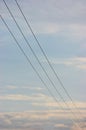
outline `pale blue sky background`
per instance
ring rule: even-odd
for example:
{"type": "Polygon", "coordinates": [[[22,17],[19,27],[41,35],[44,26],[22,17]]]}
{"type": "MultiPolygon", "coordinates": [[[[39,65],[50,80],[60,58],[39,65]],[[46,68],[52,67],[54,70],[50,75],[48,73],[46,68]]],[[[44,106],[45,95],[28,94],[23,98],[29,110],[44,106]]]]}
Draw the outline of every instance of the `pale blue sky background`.
{"type": "MultiPolygon", "coordinates": [[[[55,69],[63,83],[66,88],[73,99],[79,106],[82,111],[86,113],[86,72],[86,1],[84,0],[42,0],[18,0],[19,3],[32,28],[40,43],[47,55],[52,65],[55,69]]],[[[0,18],[0,108],[1,118],[3,115],[6,119],[0,118],[3,123],[6,120],[8,120],[7,124],[9,129],[10,128],[14,130],[12,123],[15,124],[11,119],[13,115],[9,114],[10,118],[6,117],[6,112],[17,112],[32,111],[34,118],[34,111],[40,111],[44,112],[48,110],[56,110],[56,105],[48,105],[48,100],[51,104],[54,102],[49,94],[31,67],[27,62],[25,58],[16,45],[15,42],[4,25],[0,18]],[[9,122],[12,121],[9,126],[9,122]]],[[[14,0],[6,0],[7,3],[13,14],[23,31],[30,44],[36,53],[40,60],[42,64],[45,68],[52,79],[56,86],[63,96],[65,100],[70,102],[50,69],[45,59],[33,37],[24,20],[21,14],[18,9],[14,0]]],[[[35,66],[37,70],[42,76],[43,80],[46,82],[50,89],[57,98],[61,101],[52,86],[47,79],[45,75],[27,46],[23,38],[10,15],[3,2],[3,0],[0,0],[0,13],[3,17],[16,37],[18,41],[25,51],[28,56],[29,56],[31,61],[35,66]]],[[[52,122],[53,129],[56,129],[58,127],[62,130],[75,130],[76,128],[68,123],[69,117],[67,119],[68,126],[63,125],[62,120],[64,121],[64,113],[60,123],[60,117],[57,126],[51,119],[50,115],[48,119],[52,122]]],[[[27,126],[28,119],[26,116],[27,115],[25,112],[25,118],[27,120],[25,126],[26,130],[27,130],[26,126],[27,126]]],[[[37,130],[44,129],[42,125],[39,127],[37,127],[37,130]]],[[[5,130],[4,126],[0,124],[0,128],[5,130]]],[[[15,113],[14,114],[14,121],[17,118],[15,113]]],[[[49,125],[46,125],[46,130],[49,129],[49,125]]],[[[21,130],[21,124],[20,127],[15,129],[21,130]]],[[[55,115],[53,115],[53,120],[55,120],[55,115]]],[[[35,130],[31,126],[30,130],[35,130]]],[[[41,119],[46,122],[45,118],[41,119]]],[[[86,117],[83,117],[85,121],[86,117]]],[[[37,120],[37,121],[40,125],[40,122],[37,120]]],[[[53,113],[52,111],[49,113],[53,113]]],[[[36,126],[35,129],[36,130],[36,126]]]]}

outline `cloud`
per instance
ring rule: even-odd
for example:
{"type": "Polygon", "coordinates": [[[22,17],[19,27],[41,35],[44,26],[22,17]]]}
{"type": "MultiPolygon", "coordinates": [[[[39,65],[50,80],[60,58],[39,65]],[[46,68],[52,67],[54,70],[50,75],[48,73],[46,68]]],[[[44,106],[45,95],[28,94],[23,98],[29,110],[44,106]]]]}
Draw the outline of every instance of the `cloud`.
{"type": "Polygon", "coordinates": [[[25,89],[34,90],[38,90],[39,91],[45,89],[41,87],[37,87],[25,86],[21,86],[11,85],[7,85],[6,88],[9,89],[20,89],[18,88],[25,89]]]}
{"type": "Polygon", "coordinates": [[[17,89],[17,86],[11,85],[6,86],[7,89],[17,89]]]}
{"type": "Polygon", "coordinates": [[[64,0],[48,0],[44,2],[43,2],[39,0],[38,0],[35,2],[32,0],[31,2],[30,0],[28,5],[28,2],[27,0],[24,2],[20,2],[20,4],[23,10],[28,17],[28,14],[29,12],[29,16],[34,20],[32,21],[37,20],[38,20],[37,23],[40,19],[40,21],[49,21],[51,20],[56,22],[58,21],[62,23],[64,22],[62,21],[67,22],[75,22],[73,21],[77,22],[75,21],[80,22],[84,22],[85,18],[86,7],[85,9],[86,2],[83,0],[84,1],[76,0],[77,1],[70,0],[70,2],[67,0],[64,3],[64,0]],[[79,18],[81,17],[82,19],[79,18]],[[29,9],[28,7],[29,6],[29,9]],[[25,7],[27,8],[24,8],[25,7]]]}
{"type": "Polygon", "coordinates": [[[64,124],[55,124],[55,127],[60,128],[67,128],[68,126],[64,124]]]}
{"type": "MultiPolygon", "coordinates": [[[[21,107],[21,102],[19,102],[20,101],[25,101],[25,102],[29,101],[30,105],[33,106],[29,109],[30,110],[30,112],[32,107],[34,108],[38,108],[39,111],[41,109],[39,108],[45,109],[49,109],[49,111],[45,112],[47,111],[45,111],[41,113],[40,111],[38,112],[32,112],[30,113],[35,113],[30,115],[29,113],[29,118],[36,119],[40,119],[38,118],[43,119],[55,118],[64,119],[68,119],[70,116],[70,118],[75,118],[74,116],[72,117],[72,116],[71,112],[72,111],[75,115],[79,115],[78,118],[79,120],[85,118],[86,118],[86,103],[84,102],[75,102],[75,103],[77,107],[77,110],[75,107],[72,103],[67,101],[67,103],[66,101],[67,107],[63,102],[59,102],[59,104],[56,103],[53,99],[53,98],[46,95],[39,93],[41,94],[34,94],[29,96],[27,95],[21,95],[17,94],[11,95],[13,94],[9,95],[4,95],[0,96],[0,101],[13,101],[11,102],[15,101],[17,102],[18,100],[18,104],[20,103],[20,106],[18,107],[21,107]],[[79,111],[82,113],[81,115],[79,112],[79,111]],[[70,112],[70,108],[71,110],[70,112]],[[40,114],[37,114],[38,113],[40,114]]],[[[27,115],[28,114],[24,115],[27,116],[27,115]]]]}
{"type": "Polygon", "coordinates": [[[18,95],[16,94],[14,95],[11,94],[9,95],[0,96],[0,100],[30,100],[30,97],[29,97],[25,95],[18,95]]]}
{"type": "Polygon", "coordinates": [[[52,110],[51,114],[53,112],[56,111],[54,112],[59,113],[57,114],[54,113],[49,116],[55,117],[64,118],[64,119],[67,118],[71,117],[70,118],[74,118],[74,116],[72,117],[72,115],[70,111],[71,108],[71,110],[75,115],[79,115],[78,118],[78,119],[82,119],[86,117],[86,103],[84,102],[75,102],[75,103],[77,107],[77,110],[75,107],[71,102],[66,102],[66,104],[70,107],[68,108],[69,107],[65,106],[63,102],[59,102],[59,104],[57,104],[57,103],[53,101],[54,102],[43,102],[41,103],[37,102],[39,103],[33,102],[32,105],[35,106],[41,107],[39,106],[44,107],[46,107],[50,109],[51,109],[51,112],[52,110]],[[64,110],[61,109],[61,107],[59,107],[62,106],[64,110]],[[59,111],[56,110],[59,109],[59,111]],[[52,111],[53,110],[54,108],[54,111],[52,111]],[[60,106],[59,105],[60,103],[60,106]]]}
{"type": "Polygon", "coordinates": [[[21,86],[17,88],[26,89],[38,91],[44,90],[44,88],[42,87],[37,87],[25,86],[21,86]]]}
{"type": "MultiPolygon", "coordinates": [[[[59,33],[61,30],[61,28],[58,24],[50,22],[45,22],[47,23],[33,23],[33,25],[32,25],[34,29],[34,33],[37,34],[50,34],[59,33]]],[[[27,31],[27,33],[28,33],[28,32],[27,31]]]]}
{"type": "MultiPolygon", "coordinates": [[[[39,104],[38,102],[36,103],[32,103],[33,105],[44,106],[55,108],[55,107],[59,107],[59,103],[58,105],[55,101],[51,100],[53,101],[47,101],[49,100],[46,101],[39,104]]],[[[84,108],[85,110],[86,106],[86,103],[84,102],[74,102],[77,106],[78,109],[80,109],[84,108]]],[[[72,109],[76,107],[70,102],[68,101],[65,103],[69,104],[67,105],[71,107],[69,108],[73,108],[72,109]]],[[[60,102],[61,105],[65,108],[67,108],[63,102],[60,102]]]]}
{"type": "Polygon", "coordinates": [[[77,125],[79,125],[79,128],[78,126],[74,124],[71,129],[72,130],[77,130],[75,129],[82,130],[86,130],[86,123],[85,122],[81,122],[77,125]]]}
{"type": "MultiPolygon", "coordinates": [[[[27,95],[16,94],[12,95],[13,94],[5,95],[0,96],[0,100],[1,102],[6,101],[6,102],[9,101],[13,101],[9,104],[12,104],[12,102],[15,106],[18,100],[18,103],[16,107],[16,109],[17,107],[16,112],[18,108],[21,108],[21,101],[29,102],[30,107],[28,112],[25,114],[24,112],[24,116],[28,116],[27,115],[32,119],[36,119],[36,120],[40,118],[41,120],[43,119],[47,120],[45,119],[57,118],[61,119],[76,118],[73,116],[72,118],[72,115],[70,111],[71,108],[71,110],[75,115],[79,115],[78,118],[80,120],[84,118],[86,118],[86,103],[84,102],[73,102],[76,104],[77,108],[76,110],[75,106],[72,103],[68,101],[66,102],[67,106],[62,102],[58,102],[60,103],[58,104],[54,101],[52,97],[46,95],[41,93],[37,94],[27,95]],[[36,111],[31,111],[32,107],[34,110],[35,108],[39,110],[40,111],[36,111]],[[42,107],[42,110],[44,109],[44,111],[42,111],[41,112],[40,110],[42,107]],[[82,113],[81,115],[79,112],[79,111],[82,113]],[[45,111],[47,108],[48,111],[45,111]],[[69,109],[68,107],[69,105],[69,109]]],[[[23,114],[18,114],[17,118],[21,118],[21,116],[19,116],[23,114]]],[[[14,109],[12,108],[12,110],[16,110],[14,109]]],[[[27,109],[29,109],[28,108],[26,105],[27,109]]]]}
{"type": "Polygon", "coordinates": [[[80,38],[81,37],[85,37],[86,29],[86,25],[82,24],[70,24],[69,27],[70,30],[72,35],[78,38],[79,37],[80,38]]]}
{"type": "MultiPolygon", "coordinates": [[[[86,30],[86,26],[85,24],[81,24],[75,23],[76,24],[68,23],[63,24],[56,22],[58,23],[50,21],[46,22],[45,21],[43,22],[34,22],[31,24],[31,28],[32,27],[35,34],[38,35],[53,35],[57,34],[59,37],[59,35],[63,37],[63,36],[67,37],[71,37],[70,38],[75,40],[75,39],[79,40],[80,39],[85,38],[86,30]]],[[[21,23],[21,21],[18,22],[22,24],[20,24],[25,35],[25,36],[32,35],[30,31],[28,31],[30,30],[26,28],[28,27],[24,25],[26,25],[23,21],[23,19],[21,23]]]]}
{"type": "MultiPolygon", "coordinates": [[[[20,130],[24,129],[26,130],[30,129],[31,130],[37,128],[38,128],[38,130],[42,129],[49,130],[48,128],[57,128],[55,129],[59,128],[59,130],[61,129],[62,130],[62,128],[66,129],[68,128],[72,130],[76,130],[74,129],[77,128],[70,119],[70,117],[63,116],[65,115],[60,111],[59,110],[55,111],[54,110],[52,111],[48,111],[44,110],[42,111],[37,111],[33,110],[35,111],[21,112],[8,112],[0,113],[0,130],[6,130],[4,129],[8,130],[13,129],[11,130],[15,129],[20,130]],[[61,119],[59,115],[59,114],[61,114],[61,119]],[[70,123],[68,123],[68,120],[70,120],[70,123]],[[65,123],[62,123],[63,122],[65,123]]],[[[79,125],[81,126],[81,128],[86,128],[84,121],[81,121],[79,125]]],[[[86,129],[82,129],[84,130],[86,129]]]]}
{"type": "MultiPolygon", "coordinates": [[[[68,108],[65,104],[65,103],[60,101],[59,104],[55,102],[55,101],[52,97],[41,93],[36,93],[38,94],[31,94],[33,95],[29,94],[31,95],[17,94],[11,94],[1,95],[0,98],[1,101],[5,100],[20,101],[29,101],[33,102],[31,104],[34,106],[41,106],[44,107],[42,106],[47,107],[56,108],[57,107],[58,108],[60,103],[61,106],[63,106],[63,108],[67,109],[68,108]]],[[[84,102],[75,101],[74,103],[76,104],[78,109],[86,109],[86,103],[84,102]]],[[[75,107],[72,103],[71,101],[66,101],[66,102],[70,108],[75,109],[75,107]]]]}
{"type": "Polygon", "coordinates": [[[60,59],[52,59],[49,61],[53,64],[62,64],[66,66],[71,66],[75,67],[79,69],[86,70],[86,57],[74,57],[74,58],[60,59]]]}
{"type": "MultiPolygon", "coordinates": [[[[79,38],[80,37],[85,37],[86,31],[86,25],[84,21],[85,21],[86,21],[85,14],[86,10],[85,5],[86,7],[86,2],[82,1],[70,1],[66,0],[65,4],[63,0],[60,1],[56,0],[48,0],[45,2],[38,0],[35,2],[35,5],[33,0],[28,2],[27,0],[25,1],[19,2],[20,5],[26,16],[28,20],[29,21],[31,22],[31,26],[32,26],[35,33],[36,34],[50,34],[61,33],[63,32],[65,36],[66,33],[74,36],[79,38]],[[28,19],[32,18],[31,19],[31,20],[28,19]],[[59,13],[54,13],[57,12],[59,13]],[[72,11],[69,11],[70,10],[72,11]],[[84,25],[83,23],[84,22],[84,25]]],[[[14,1],[10,2],[7,2],[9,6],[15,17],[21,26],[25,34],[28,34],[27,28],[26,24],[24,20],[21,16],[19,11],[14,1]],[[16,10],[13,10],[14,9],[16,10]]],[[[10,22],[11,20],[8,12],[5,8],[3,2],[1,2],[1,10],[0,10],[2,15],[3,15],[6,20],[6,21],[10,22]]],[[[29,33],[30,35],[30,30],[29,33]]],[[[2,29],[2,26],[1,27],[2,29]]]]}
{"type": "Polygon", "coordinates": [[[0,100],[8,100],[21,101],[43,101],[41,100],[45,101],[46,98],[48,100],[49,97],[46,95],[40,93],[38,94],[33,94],[29,96],[28,95],[16,94],[8,94],[0,96],[0,100]]]}

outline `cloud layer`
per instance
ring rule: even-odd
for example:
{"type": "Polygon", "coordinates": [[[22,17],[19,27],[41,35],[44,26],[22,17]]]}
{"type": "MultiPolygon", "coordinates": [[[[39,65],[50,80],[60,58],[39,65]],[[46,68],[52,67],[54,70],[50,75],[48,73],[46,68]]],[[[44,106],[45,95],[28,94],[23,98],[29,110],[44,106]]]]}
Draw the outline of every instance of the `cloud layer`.
{"type": "MultiPolygon", "coordinates": [[[[78,128],[78,126],[72,123],[72,121],[68,118],[63,118],[63,116],[60,117],[62,118],[59,118],[60,113],[61,115],[63,115],[61,111],[57,110],[59,111],[34,111],[24,112],[20,113],[22,112],[17,113],[19,112],[15,113],[14,112],[8,113],[0,113],[0,130],[15,130],[13,129],[20,130],[24,129],[26,130],[31,129],[29,130],[34,130],[38,129],[38,130],[42,129],[49,130],[49,129],[51,130],[52,128],[56,130],[58,127],[59,129],[60,130],[66,129],[69,130],[74,130],[78,128]],[[62,123],[63,122],[65,123],[62,123]]],[[[85,122],[86,121],[80,120],[82,121],[78,124],[78,121],[77,123],[79,126],[80,124],[81,129],[84,130],[86,129],[85,122]]]]}

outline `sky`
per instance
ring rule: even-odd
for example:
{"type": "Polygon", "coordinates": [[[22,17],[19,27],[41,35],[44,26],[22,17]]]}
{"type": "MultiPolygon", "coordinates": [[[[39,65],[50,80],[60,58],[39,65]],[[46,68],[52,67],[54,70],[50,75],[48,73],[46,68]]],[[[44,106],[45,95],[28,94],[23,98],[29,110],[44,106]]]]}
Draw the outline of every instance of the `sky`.
{"type": "Polygon", "coordinates": [[[77,110],[73,105],[68,97],[65,93],[49,66],[27,25],[16,4],[15,0],[5,0],[8,6],[24,34],[26,38],[29,42],[35,53],[51,79],[60,93],[64,99],[67,105],[64,104],[64,103],[55,90],[38,63],[26,43],[18,29],[14,21],[10,15],[3,1],[4,0],[0,0],[0,13],[6,22],[10,29],[25,52],[30,59],[37,71],[41,76],[43,80],[47,85],[49,89],[58,101],[59,101],[60,105],[55,101],[47,89],[37,76],[18,47],[4,24],[0,18],[0,130],[53,130],[86,130],[86,0],[23,0],[17,0],[27,19],[40,44],[48,58],[51,64],[74,102],[77,106],[77,110]],[[61,105],[64,109],[64,110],[59,106],[61,105]]]}

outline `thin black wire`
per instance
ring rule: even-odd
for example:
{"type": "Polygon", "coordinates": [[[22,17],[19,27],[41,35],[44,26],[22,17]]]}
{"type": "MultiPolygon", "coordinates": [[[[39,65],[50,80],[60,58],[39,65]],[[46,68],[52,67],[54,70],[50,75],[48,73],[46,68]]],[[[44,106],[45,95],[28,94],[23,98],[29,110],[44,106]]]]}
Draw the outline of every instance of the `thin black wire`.
{"type": "Polygon", "coordinates": [[[72,110],[68,104],[66,102],[58,90],[55,85],[52,81],[44,68],[38,58],[36,54],[33,50],[31,46],[30,45],[30,44],[26,38],[19,25],[13,15],[6,2],[4,1],[6,0],[3,0],[3,1],[11,16],[16,24],[16,25],[21,33],[28,46],[36,59],[44,72],[50,82],[56,91],[59,96],[63,101],[67,107],[68,107],[70,111],[77,120],[79,118],[75,115],[77,114],[74,114],[72,110]]]}
{"type": "MultiPolygon", "coordinates": [[[[25,57],[28,62],[31,66],[41,81],[44,85],[45,86],[47,86],[45,82],[43,80],[40,75],[37,71],[33,64],[31,62],[29,58],[26,54],[23,49],[20,45],[19,43],[10,29],[2,16],[0,14],[0,17],[2,20],[4,24],[8,30],[15,41],[17,45],[25,57]]],[[[58,104],[60,102],[57,102],[57,100],[53,94],[51,92],[48,87],[46,87],[51,95],[58,104]]]]}
{"type": "Polygon", "coordinates": [[[34,39],[35,39],[37,43],[45,58],[51,69],[55,75],[57,79],[62,87],[66,94],[69,98],[71,101],[73,105],[77,110],[80,114],[82,114],[78,109],[77,105],[75,104],[72,98],[67,90],[63,84],[61,80],[58,76],[55,70],[51,64],[49,60],[42,47],[39,42],[39,41],[36,36],[32,29],[32,28],[24,14],[24,13],[21,8],[17,0],[15,0],[16,3],[20,11],[23,16],[24,20],[26,21],[27,25],[29,28],[34,37],[34,39]]]}
{"type": "Polygon", "coordinates": [[[35,53],[30,45],[30,44],[26,38],[19,25],[15,19],[13,15],[6,2],[4,1],[6,0],[3,0],[4,3],[10,14],[17,26],[22,35],[28,46],[32,52],[34,56],[38,62],[44,72],[48,79],[51,83],[59,96],[63,101],[65,104],[69,109],[72,114],[75,118],[76,119],[78,119],[78,115],[77,117],[76,114],[74,114],[72,110],[68,104],[66,102],[62,96],[59,92],[57,88],[56,88],[54,84],[48,75],[46,71],[40,62],[37,56],[36,57],[36,53],[35,53]]]}
{"type": "MultiPolygon", "coordinates": [[[[37,75],[39,79],[40,79],[43,84],[47,89],[51,96],[52,98],[53,96],[53,99],[57,102],[55,103],[59,104],[60,107],[64,112],[65,110],[62,105],[61,105],[57,99],[50,90],[46,84],[43,80],[38,72],[34,66],[31,62],[29,58],[26,54],[23,49],[20,45],[19,43],[10,29],[5,21],[1,15],[0,16],[0,17],[2,20],[4,24],[13,38],[19,48],[25,57],[29,64],[30,64],[34,71],[37,75]]],[[[72,122],[78,126],[80,129],[80,127],[76,122],[75,120],[71,118],[72,122]]]]}
{"type": "MultiPolygon", "coordinates": [[[[45,57],[49,65],[54,73],[60,84],[64,90],[66,94],[69,98],[76,109],[78,109],[75,103],[74,102],[68,92],[64,86],[62,82],[58,76],[52,65],[51,64],[47,56],[44,51],[43,48],[41,46],[37,38],[36,37],[21,8],[20,5],[18,4],[17,0],[14,1],[15,1],[22,15],[23,15],[24,19],[26,22],[31,32],[31,31],[43,54],[45,57]]],[[[49,76],[46,74],[48,76],[48,79],[50,80],[49,76]]],[[[78,110],[81,115],[81,112],[78,110]]],[[[41,65],[42,69],[44,69],[41,65]]],[[[55,90],[57,91],[56,87],[55,90]]],[[[55,86],[54,84],[53,85],[55,86]]],[[[45,71],[45,70],[44,70],[45,71]]],[[[46,73],[46,72],[45,72],[46,73]]],[[[61,95],[60,95],[61,96],[61,95]]]]}

